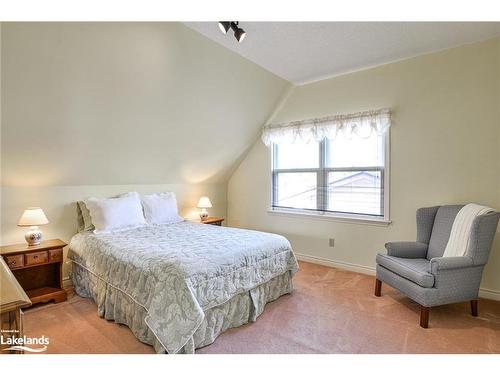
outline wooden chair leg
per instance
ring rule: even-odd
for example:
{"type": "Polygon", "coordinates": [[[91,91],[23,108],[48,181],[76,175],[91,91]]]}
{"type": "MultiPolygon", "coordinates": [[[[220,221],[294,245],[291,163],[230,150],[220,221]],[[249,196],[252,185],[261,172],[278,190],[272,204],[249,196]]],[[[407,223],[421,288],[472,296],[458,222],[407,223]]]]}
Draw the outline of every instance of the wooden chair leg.
{"type": "Polygon", "coordinates": [[[478,315],[478,300],[471,300],[470,303],[471,308],[471,312],[472,316],[477,317],[478,315]]]}
{"type": "Polygon", "coordinates": [[[378,279],[376,279],[375,286],[375,296],[380,297],[381,295],[382,281],[378,279]]]}
{"type": "Polygon", "coordinates": [[[420,315],[420,326],[423,328],[428,328],[429,315],[430,311],[430,307],[421,306],[420,315]]]}

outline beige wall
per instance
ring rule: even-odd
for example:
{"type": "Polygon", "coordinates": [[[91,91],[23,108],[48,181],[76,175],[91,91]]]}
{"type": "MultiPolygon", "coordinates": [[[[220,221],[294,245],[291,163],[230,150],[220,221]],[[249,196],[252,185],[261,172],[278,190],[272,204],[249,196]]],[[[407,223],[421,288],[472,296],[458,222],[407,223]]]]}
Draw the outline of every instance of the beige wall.
{"type": "Polygon", "coordinates": [[[251,143],[288,85],[285,81],[179,23],[4,23],[2,27],[2,103],[3,107],[2,150],[2,183],[6,186],[43,186],[225,182],[234,163],[251,143]]]}
{"type": "MultiPolygon", "coordinates": [[[[387,227],[345,223],[292,216],[279,216],[267,213],[270,193],[270,158],[268,149],[258,140],[228,182],[228,216],[231,225],[282,233],[289,237],[296,252],[329,260],[373,268],[376,253],[384,249],[384,243],[391,240],[412,240],[415,236],[415,211],[418,207],[451,203],[476,202],[500,209],[499,183],[500,173],[500,150],[498,141],[500,134],[499,96],[500,82],[499,40],[497,39],[386,65],[297,87],[274,119],[275,123],[387,107],[393,109],[393,126],[391,132],[391,174],[390,199],[392,224],[387,227]],[[328,247],[329,237],[335,238],[335,248],[328,247]]],[[[500,291],[500,235],[497,235],[493,251],[483,279],[483,288],[500,291]]]]}
{"type": "Polygon", "coordinates": [[[176,191],[182,214],[192,216],[199,195],[209,195],[214,205],[212,214],[225,215],[227,180],[238,161],[255,140],[262,126],[290,84],[179,23],[2,23],[1,28],[1,198],[0,244],[23,242],[23,230],[15,225],[24,208],[34,205],[43,207],[51,223],[43,228],[47,238],[59,237],[68,241],[76,230],[76,210],[73,202],[91,195],[109,196],[129,191],[150,192],[170,190],[176,191]]]}

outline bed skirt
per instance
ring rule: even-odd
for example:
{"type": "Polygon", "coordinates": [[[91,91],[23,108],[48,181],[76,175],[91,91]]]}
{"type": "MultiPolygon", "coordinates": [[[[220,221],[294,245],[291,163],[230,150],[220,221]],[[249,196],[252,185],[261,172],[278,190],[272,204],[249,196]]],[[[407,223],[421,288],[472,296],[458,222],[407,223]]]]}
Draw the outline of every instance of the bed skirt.
{"type": "MultiPolygon", "coordinates": [[[[250,322],[254,322],[263,311],[265,305],[285,294],[291,293],[293,289],[291,270],[282,274],[244,293],[239,294],[222,304],[204,311],[205,318],[193,335],[178,353],[193,354],[196,349],[213,343],[218,336],[228,329],[240,326],[250,322]]],[[[146,321],[147,313],[146,307],[139,304],[127,294],[118,288],[106,282],[78,264],[73,262],[71,278],[76,292],[79,296],[93,299],[98,307],[98,313],[100,317],[121,324],[127,325],[136,337],[142,342],[153,346],[157,353],[166,353],[165,349],[148,326],[146,321]]]]}

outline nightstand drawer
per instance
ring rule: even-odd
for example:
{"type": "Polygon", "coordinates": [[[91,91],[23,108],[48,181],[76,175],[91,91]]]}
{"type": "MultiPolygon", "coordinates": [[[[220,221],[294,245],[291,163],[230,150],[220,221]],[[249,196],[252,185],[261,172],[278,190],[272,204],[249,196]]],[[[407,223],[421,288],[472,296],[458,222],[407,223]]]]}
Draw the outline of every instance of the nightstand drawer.
{"type": "Polygon", "coordinates": [[[41,251],[43,252],[38,252],[26,254],[25,257],[25,262],[27,266],[32,265],[38,264],[45,263],[48,261],[48,252],[46,251],[41,251]]]}
{"type": "Polygon", "coordinates": [[[49,262],[60,261],[62,261],[63,257],[63,249],[53,249],[48,251],[49,253],[49,262]]]}
{"type": "Polygon", "coordinates": [[[24,265],[24,255],[22,254],[18,254],[20,255],[16,255],[6,256],[4,257],[7,264],[10,269],[14,269],[25,266],[24,265]]]}

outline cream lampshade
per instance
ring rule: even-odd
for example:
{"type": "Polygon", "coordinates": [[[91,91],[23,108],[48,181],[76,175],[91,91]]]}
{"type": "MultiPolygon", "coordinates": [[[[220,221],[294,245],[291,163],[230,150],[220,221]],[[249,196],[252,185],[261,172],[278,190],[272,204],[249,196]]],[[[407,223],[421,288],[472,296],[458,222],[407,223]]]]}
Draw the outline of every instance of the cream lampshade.
{"type": "Polygon", "coordinates": [[[211,208],[212,206],[211,202],[209,198],[205,196],[204,196],[200,198],[197,207],[200,208],[201,208],[200,214],[200,218],[203,222],[204,221],[208,218],[208,213],[207,208],[211,208]]]}
{"type": "Polygon", "coordinates": [[[46,216],[41,208],[37,207],[30,207],[25,210],[18,222],[18,226],[23,227],[30,227],[30,230],[25,234],[25,238],[27,242],[30,246],[37,245],[41,243],[43,236],[42,232],[38,229],[38,225],[48,224],[49,222],[46,216]]]}

